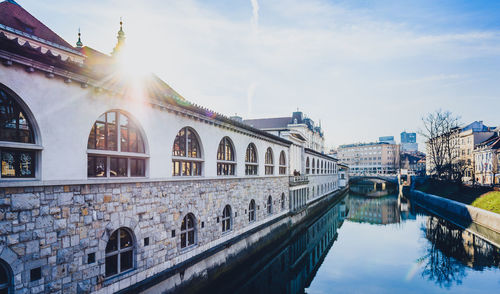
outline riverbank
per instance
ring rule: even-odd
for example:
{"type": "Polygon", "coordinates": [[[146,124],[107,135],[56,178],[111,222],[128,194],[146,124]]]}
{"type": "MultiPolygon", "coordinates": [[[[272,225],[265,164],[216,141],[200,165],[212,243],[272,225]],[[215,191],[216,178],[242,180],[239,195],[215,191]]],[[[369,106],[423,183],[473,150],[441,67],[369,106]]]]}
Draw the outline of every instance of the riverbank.
{"type": "Polygon", "coordinates": [[[426,193],[435,195],[459,202],[500,214],[500,192],[496,191],[492,191],[492,188],[486,187],[471,187],[460,184],[441,181],[428,180],[423,183],[416,186],[415,189],[426,193]]]}

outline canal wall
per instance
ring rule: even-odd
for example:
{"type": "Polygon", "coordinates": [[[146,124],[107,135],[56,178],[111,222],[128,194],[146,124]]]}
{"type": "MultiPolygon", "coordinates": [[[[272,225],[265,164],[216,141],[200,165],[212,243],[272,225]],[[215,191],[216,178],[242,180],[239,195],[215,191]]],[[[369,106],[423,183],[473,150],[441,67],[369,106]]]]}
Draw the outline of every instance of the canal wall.
{"type": "Polygon", "coordinates": [[[336,202],[340,197],[346,193],[347,187],[321,197],[301,210],[283,215],[272,223],[267,223],[260,226],[251,231],[246,232],[188,261],[184,264],[179,264],[156,276],[128,288],[118,293],[147,293],[194,292],[202,290],[219,278],[224,277],[228,285],[217,285],[224,289],[232,288],[237,281],[233,281],[227,277],[242,271],[249,271],[253,268],[257,268],[261,264],[268,262],[280,248],[296,235],[292,232],[304,230],[336,202]]]}
{"type": "Polygon", "coordinates": [[[455,201],[413,189],[410,192],[410,196],[420,205],[426,209],[455,223],[467,229],[468,228],[472,229],[475,233],[479,233],[493,243],[500,244],[500,240],[498,236],[500,233],[500,214],[498,214],[468,205],[455,201]]]}

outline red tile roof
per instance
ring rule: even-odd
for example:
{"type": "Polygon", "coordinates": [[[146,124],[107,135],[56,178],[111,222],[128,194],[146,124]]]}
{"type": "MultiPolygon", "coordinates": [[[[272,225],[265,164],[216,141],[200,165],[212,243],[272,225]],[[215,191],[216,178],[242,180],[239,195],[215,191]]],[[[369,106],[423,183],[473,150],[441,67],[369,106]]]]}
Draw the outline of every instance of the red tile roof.
{"type": "Polygon", "coordinates": [[[68,48],[74,49],[74,47],[67,42],[42,23],[19,5],[6,1],[0,2],[0,23],[4,25],[26,33],[68,48]]]}

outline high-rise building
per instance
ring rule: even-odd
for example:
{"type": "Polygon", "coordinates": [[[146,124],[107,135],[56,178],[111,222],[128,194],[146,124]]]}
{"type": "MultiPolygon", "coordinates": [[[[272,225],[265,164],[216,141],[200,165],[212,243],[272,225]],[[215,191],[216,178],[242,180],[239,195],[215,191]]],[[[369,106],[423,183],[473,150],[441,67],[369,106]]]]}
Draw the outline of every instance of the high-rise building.
{"type": "Polygon", "coordinates": [[[412,152],[418,151],[418,143],[416,143],[416,133],[408,133],[405,131],[401,133],[401,151],[412,152]]]}

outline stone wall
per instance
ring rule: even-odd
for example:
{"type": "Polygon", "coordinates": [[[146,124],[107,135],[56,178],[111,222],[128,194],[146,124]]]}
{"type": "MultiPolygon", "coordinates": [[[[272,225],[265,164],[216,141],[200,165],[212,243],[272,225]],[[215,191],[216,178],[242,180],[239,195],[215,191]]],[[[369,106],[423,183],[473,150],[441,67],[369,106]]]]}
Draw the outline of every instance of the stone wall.
{"type": "Polygon", "coordinates": [[[18,293],[59,293],[94,292],[111,293],[127,287],[203,252],[245,231],[266,223],[288,212],[288,177],[254,178],[241,178],[159,181],[136,183],[119,183],[55,186],[42,186],[15,188],[0,188],[0,258],[10,265],[13,273],[14,287],[18,293]],[[120,227],[124,227],[134,234],[134,269],[112,277],[105,277],[105,248],[111,234],[120,227]],[[180,229],[183,218],[188,213],[194,214],[196,221],[196,246],[180,249],[180,229]],[[222,233],[221,217],[223,209],[228,203],[232,209],[232,231],[222,233]],[[256,222],[248,223],[248,206],[251,199],[256,201],[256,222]],[[273,200],[273,213],[268,215],[266,202],[270,194],[273,200]],[[39,268],[41,272],[41,278],[35,281],[30,280],[39,268]],[[283,210],[280,202],[282,193],[286,202],[283,210]],[[91,253],[95,254],[95,262],[88,261],[91,253]],[[145,245],[145,238],[149,238],[149,245],[145,245]]]}

